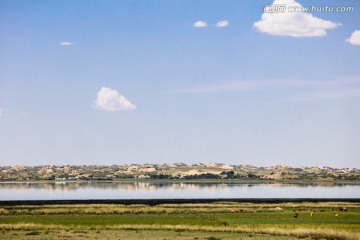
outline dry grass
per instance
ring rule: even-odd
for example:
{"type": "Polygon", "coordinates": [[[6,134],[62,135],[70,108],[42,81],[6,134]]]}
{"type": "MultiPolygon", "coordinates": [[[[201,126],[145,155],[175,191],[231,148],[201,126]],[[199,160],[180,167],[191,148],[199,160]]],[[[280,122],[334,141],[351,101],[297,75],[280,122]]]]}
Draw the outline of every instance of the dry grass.
{"type": "Polygon", "coordinates": [[[276,207],[280,207],[286,209],[295,209],[299,208],[310,209],[315,209],[326,208],[328,209],[345,207],[349,209],[354,208],[360,208],[360,203],[344,203],[340,202],[328,203],[292,203],[270,204],[237,203],[220,202],[222,203],[204,204],[163,204],[155,206],[141,205],[143,204],[131,205],[101,204],[87,205],[55,205],[33,206],[21,206],[4,208],[0,208],[0,215],[41,215],[64,214],[93,214],[97,215],[110,214],[151,214],[162,213],[166,214],[207,213],[219,213],[248,212],[266,212],[277,211],[276,207]]]}
{"type": "Polygon", "coordinates": [[[86,230],[99,230],[97,231],[106,230],[149,230],[156,231],[160,230],[183,231],[194,231],[217,232],[242,233],[251,234],[267,234],[277,236],[290,236],[300,238],[304,238],[306,237],[345,240],[358,240],[360,236],[359,232],[353,232],[329,229],[312,229],[298,228],[292,229],[288,228],[274,227],[269,226],[260,228],[246,227],[211,227],[199,226],[177,225],[120,225],[104,227],[102,226],[95,226],[87,228],[83,228],[79,229],[74,226],[53,225],[31,224],[20,223],[16,224],[0,224],[0,230],[23,230],[34,231],[57,230],[74,230],[80,232],[86,233],[86,230]]]}

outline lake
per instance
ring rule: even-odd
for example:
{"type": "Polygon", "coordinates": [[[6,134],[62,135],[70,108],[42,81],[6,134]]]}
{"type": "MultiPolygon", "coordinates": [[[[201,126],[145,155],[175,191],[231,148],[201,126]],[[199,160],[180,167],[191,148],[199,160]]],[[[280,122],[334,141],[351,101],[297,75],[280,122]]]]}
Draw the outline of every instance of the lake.
{"type": "Polygon", "coordinates": [[[0,200],[44,200],[85,199],[179,199],[202,198],[360,198],[360,185],[327,183],[328,184],[293,184],[271,183],[259,183],[255,184],[241,183],[184,183],[178,182],[174,183],[142,182],[39,182],[29,182],[25,183],[13,182],[4,182],[0,184],[0,200]]]}

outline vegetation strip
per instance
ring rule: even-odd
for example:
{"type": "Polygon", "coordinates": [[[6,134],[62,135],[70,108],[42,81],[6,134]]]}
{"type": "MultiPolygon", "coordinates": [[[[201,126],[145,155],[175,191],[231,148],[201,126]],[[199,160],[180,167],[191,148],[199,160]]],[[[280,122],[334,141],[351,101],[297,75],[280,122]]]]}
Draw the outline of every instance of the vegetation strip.
{"type": "Polygon", "coordinates": [[[360,203],[360,198],[239,198],[235,199],[223,198],[217,198],[215,199],[100,199],[78,200],[18,200],[0,201],[0,206],[6,206],[29,205],[46,205],[79,204],[122,204],[126,205],[139,204],[155,205],[164,204],[177,204],[200,203],[211,203],[229,201],[227,202],[246,203],[283,203],[294,202],[298,203],[311,202],[315,203],[322,202],[347,202],[360,203]]]}
{"type": "MultiPolygon", "coordinates": [[[[195,231],[218,232],[244,233],[251,234],[265,234],[287,236],[292,236],[300,238],[308,237],[319,238],[333,239],[356,240],[359,238],[359,234],[343,231],[328,229],[312,229],[298,228],[294,229],[275,227],[270,227],[258,229],[247,227],[214,227],[198,226],[176,225],[119,225],[106,227],[100,226],[81,228],[81,230],[172,230],[195,231]]],[[[19,223],[21,224],[0,224],[0,230],[68,230],[79,229],[72,226],[56,225],[28,224],[19,223]]]]}

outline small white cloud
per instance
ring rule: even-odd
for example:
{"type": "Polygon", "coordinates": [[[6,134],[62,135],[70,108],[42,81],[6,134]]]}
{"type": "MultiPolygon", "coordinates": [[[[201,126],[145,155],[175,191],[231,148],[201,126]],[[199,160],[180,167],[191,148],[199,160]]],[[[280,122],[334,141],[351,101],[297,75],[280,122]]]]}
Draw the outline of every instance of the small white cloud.
{"type": "Polygon", "coordinates": [[[0,118],[3,114],[3,109],[0,108],[0,118]]]}
{"type": "Polygon", "coordinates": [[[215,24],[215,27],[225,27],[229,26],[229,21],[227,20],[223,20],[218,22],[215,24]]]}
{"type": "Polygon", "coordinates": [[[260,20],[254,23],[253,27],[259,31],[263,33],[267,33],[271,35],[285,36],[298,37],[315,37],[324,36],[327,34],[326,30],[335,28],[341,24],[336,23],[319,18],[315,17],[311,14],[306,12],[306,8],[294,0],[275,0],[269,9],[265,8],[260,20]],[[278,9],[280,5],[283,7],[281,12],[270,12],[274,6],[274,9],[278,9]]]}
{"type": "Polygon", "coordinates": [[[136,110],[136,106],[134,105],[129,101],[122,95],[117,91],[113,89],[105,87],[102,87],[97,94],[97,97],[95,101],[95,107],[102,110],[109,111],[136,110]]]}
{"type": "Polygon", "coordinates": [[[207,23],[204,21],[199,21],[195,22],[193,26],[197,28],[202,28],[207,27],[207,23]]]}
{"type": "Polygon", "coordinates": [[[70,46],[74,45],[74,43],[67,41],[63,41],[58,44],[61,46],[70,46]]]}
{"type": "Polygon", "coordinates": [[[353,32],[349,39],[345,40],[348,42],[353,45],[360,45],[360,30],[357,30],[353,32]]]}

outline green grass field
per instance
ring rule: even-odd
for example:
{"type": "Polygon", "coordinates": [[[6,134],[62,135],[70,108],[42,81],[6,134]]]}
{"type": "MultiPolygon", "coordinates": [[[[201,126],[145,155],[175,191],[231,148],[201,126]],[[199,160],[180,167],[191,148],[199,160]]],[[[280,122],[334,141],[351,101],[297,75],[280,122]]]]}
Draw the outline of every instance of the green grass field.
{"type": "Polygon", "coordinates": [[[317,203],[286,203],[272,204],[250,203],[217,202],[219,203],[195,204],[161,204],[156,206],[140,205],[97,204],[85,205],[54,205],[32,206],[12,206],[0,208],[0,239],[122,239],[208,239],[212,240],[229,239],[360,239],[360,203],[323,202],[317,203]],[[294,215],[298,215],[295,219],[294,215]]]}

